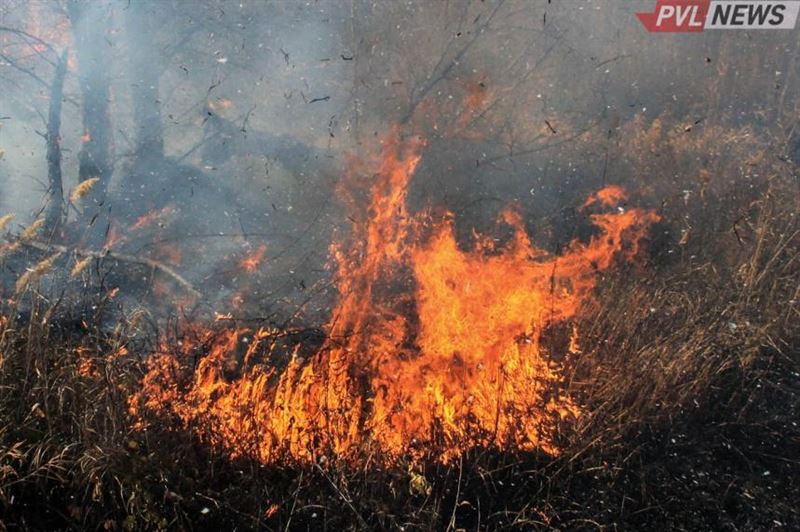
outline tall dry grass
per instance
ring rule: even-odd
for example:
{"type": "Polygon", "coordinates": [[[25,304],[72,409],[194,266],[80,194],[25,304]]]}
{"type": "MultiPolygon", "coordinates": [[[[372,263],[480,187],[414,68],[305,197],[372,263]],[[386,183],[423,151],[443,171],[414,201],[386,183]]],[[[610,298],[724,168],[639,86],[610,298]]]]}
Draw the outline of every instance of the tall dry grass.
{"type": "Polygon", "coordinates": [[[198,443],[191,430],[155,418],[147,431],[136,430],[127,412],[128,397],[135,390],[157,338],[142,342],[141,314],[108,326],[90,314],[72,315],[41,286],[60,262],[37,267],[4,310],[0,323],[0,510],[5,525],[28,529],[64,528],[117,530],[242,528],[289,529],[498,529],[707,528],[753,529],[800,526],[796,505],[800,464],[800,236],[798,184],[794,168],[781,159],[776,145],[747,130],[711,126],[687,131],[661,123],[640,121],[625,126],[630,139],[611,168],[637,196],[631,201],[657,207],[665,222],[653,230],[649,255],[635,266],[623,266],[602,280],[596,303],[586,308],[579,324],[581,354],[570,361],[568,392],[584,406],[580,418],[561,427],[562,454],[557,459],[478,448],[455,464],[415,463],[382,470],[366,459],[362,468],[317,463],[303,467],[265,468],[251,460],[230,460],[222,452],[198,443]]]}

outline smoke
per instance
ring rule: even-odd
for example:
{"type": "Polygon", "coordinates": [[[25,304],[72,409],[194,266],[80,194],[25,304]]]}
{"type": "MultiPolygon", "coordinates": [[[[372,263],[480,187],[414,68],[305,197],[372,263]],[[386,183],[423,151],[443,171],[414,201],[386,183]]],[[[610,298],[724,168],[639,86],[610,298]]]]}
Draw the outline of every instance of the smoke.
{"type": "MultiPolygon", "coordinates": [[[[113,174],[108,183],[108,195],[91,206],[103,215],[93,222],[103,237],[120,235],[124,251],[168,261],[211,297],[212,306],[227,306],[244,291],[255,306],[272,300],[296,306],[326,282],[329,242],[350,232],[352,211],[335,196],[357,160],[368,184],[371,159],[383,132],[399,123],[405,135],[423,135],[428,143],[408,193],[411,211],[447,209],[455,214],[459,242],[469,241],[473,229],[489,231],[502,207],[512,201],[523,211],[532,234],[554,249],[575,235],[568,206],[604,184],[621,180],[631,170],[616,163],[624,124],[643,116],[644,123],[668,112],[680,126],[698,127],[717,120],[764,125],[792,112],[795,36],[792,32],[709,32],[697,35],[655,35],[644,32],[633,13],[651,8],[651,2],[499,2],[453,3],[331,2],[124,2],[12,3],[4,7],[4,25],[34,35],[53,49],[32,50],[36,40],[3,30],[0,82],[2,86],[0,144],[0,213],[13,212],[27,222],[42,205],[47,183],[43,132],[54,53],[68,46],[74,61],[67,80],[61,141],[67,188],[78,183],[80,150],[85,147],[86,83],[108,77],[108,139],[91,139],[113,146],[113,174]],[[267,250],[263,275],[249,276],[235,269],[239,260],[264,245],[267,250]],[[79,57],[81,39],[91,43],[92,58],[79,57]],[[134,229],[140,220],[155,213],[155,222],[134,229]]],[[[74,222],[88,206],[74,206],[67,215],[74,222]]]]}

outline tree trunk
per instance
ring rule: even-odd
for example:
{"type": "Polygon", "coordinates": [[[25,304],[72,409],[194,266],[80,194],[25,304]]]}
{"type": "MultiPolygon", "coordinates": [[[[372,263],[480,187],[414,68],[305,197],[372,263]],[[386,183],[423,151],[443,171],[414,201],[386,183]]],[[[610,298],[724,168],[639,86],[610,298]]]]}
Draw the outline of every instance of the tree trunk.
{"type": "Polygon", "coordinates": [[[154,50],[152,40],[152,28],[155,21],[151,10],[157,5],[140,0],[132,0],[125,14],[128,55],[130,62],[131,91],[137,158],[157,160],[164,158],[164,146],[162,120],[159,96],[159,74],[162,70],[156,63],[157,55],[154,50]]]}
{"type": "Polygon", "coordinates": [[[46,138],[48,175],[49,188],[47,202],[45,209],[45,221],[47,233],[52,236],[59,231],[64,218],[64,206],[60,140],[61,114],[64,81],[67,63],[67,49],[62,55],[56,69],[50,93],[50,97],[46,138]]]}
{"type": "Polygon", "coordinates": [[[89,229],[89,240],[96,242],[99,238],[93,235],[104,234],[107,221],[99,219],[98,215],[105,210],[107,188],[113,172],[113,148],[112,129],[109,110],[111,64],[109,54],[111,46],[107,38],[110,27],[110,11],[107,3],[76,0],[69,0],[67,5],[72,27],[78,63],[78,75],[82,96],[82,112],[83,128],[82,145],[79,154],[79,182],[97,177],[97,182],[82,200],[83,217],[94,229],[89,229]]]}

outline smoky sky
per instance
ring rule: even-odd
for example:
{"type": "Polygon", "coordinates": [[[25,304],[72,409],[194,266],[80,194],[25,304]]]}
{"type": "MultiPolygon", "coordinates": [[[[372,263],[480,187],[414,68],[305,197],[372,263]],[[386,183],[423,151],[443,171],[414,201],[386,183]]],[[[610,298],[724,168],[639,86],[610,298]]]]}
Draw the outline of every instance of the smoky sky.
{"type": "MultiPolygon", "coordinates": [[[[587,131],[599,139],[612,137],[621,124],[639,115],[651,119],[666,113],[690,124],[719,119],[754,124],[769,122],[771,110],[793,99],[785,89],[795,71],[796,32],[706,32],[699,34],[654,35],[646,32],[633,13],[652,10],[653,1],[521,1],[453,2],[325,1],[305,2],[227,1],[84,1],[84,17],[71,21],[67,2],[1,1],[2,53],[0,60],[0,213],[14,212],[22,226],[41,208],[48,183],[43,137],[54,59],[67,46],[75,63],[75,39],[102,26],[101,47],[109,65],[96,73],[110,77],[109,112],[112,124],[113,174],[109,186],[111,218],[177,205],[183,213],[158,234],[161,240],[188,238],[207,254],[186,267],[195,282],[213,283],[221,260],[230,254],[266,243],[275,262],[269,293],[291,294],[324,278],[329,242],[352,223],[336,192],[353,159],[377,154],[381,137],[398,122],[429,139],[408,195],[411,209],[446,209],[455,213],[460,233],[487,226],[505,204],[516,201],[532,218],[552,212],[605,182],[614,151],[601,142],[595,150],[569,141],[587,131]],[[149,157],[138,148],[137,117],[132,94],[146,82],[163,135],[163,158],[149,157]],[[486,107],[462,123],[466,102],[475,91],[486,91],[486,107]],[[31,34],[48,43],[52,51],[32,48],[31,34]],[[230,239],[202,237],[212,233],[241,235],[230,239]]],[[[82,90],[72,63],[65,83],[61,139],[65,190],[76,185],[83,127],[81,121],[82,90]]],[[[150,253],[152,242],[140,242],[133,251],[150,253]]]]}

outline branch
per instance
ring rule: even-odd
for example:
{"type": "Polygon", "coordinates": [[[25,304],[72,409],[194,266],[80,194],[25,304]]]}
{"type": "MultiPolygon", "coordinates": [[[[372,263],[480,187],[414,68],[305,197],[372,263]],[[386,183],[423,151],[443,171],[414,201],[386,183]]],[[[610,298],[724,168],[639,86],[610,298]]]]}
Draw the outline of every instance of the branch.
{"type": "MultiPolygon", "coordinates": [[[[51,44],[36,36],[23,30],[6,26],[0,26],[0,32],[6,32],[18,35],[31,40],[43,46],[54,55],[59,56],[51,44]]],[[[57,64],[42,55],[40,51],[34,48],[34,51],[46,61],[52,65],[57,67],[57,64]]],[[[31,45],[26,42],[29,46],[31,45]]]]}
{"type": "Polygon", "coordinates": [[[20,65],[10,57],[4,54],[0,54],[0,59],[7,64],[7,65],[28,75],[41,85],[45,87],[49,88],[49,84],[32,70],[27,68],[20,65]]]}
{"type": "Polygon", "coordinates": [[[203,295],[197,290],[183,277],[170,267],[161,262],[146,258],[119,253],[108,250],[97,251],[74,248],[72,249],[66,246],[46,243],[32,240],[19,241],[20,245],[30,248],[49,253],[67,253],[72,252],[78,256],[86,258],[109,259],[125,263],[143,265],[159,271],[173,280],[193,296],[200,298],[203,295]]]}
{"type": "MultiPolygon", "coordinates": [[[[9,56],[8,56],[0,52],[0,59],[7,65],[31,77],[35,81],[42,86],[49,89],[51,85],[32,70],[22,66],[16,61],[9,56]]],[[[65,101],[77,108],[79,107],[78,103],[75,99],[65,95],[64,100],[65,101]]]]}
{"type": "Polygon", "coordinates": [[[412,90],[411,104],[409,109],[400,122],[404,124],[411,120],[419,105],[423,102],[434,87],[440,82],[445,79],[454,67],[460,64],[463,58],[484,33],[502,6],[505,0],[500,0],[496,5],[489,15],[474,31],[474,35],[455,55],[449,62],[445,63],[445,57],[452,40],[448,45],[430,75],[427,83],[425,83],[419,91],[412,90]]]}

